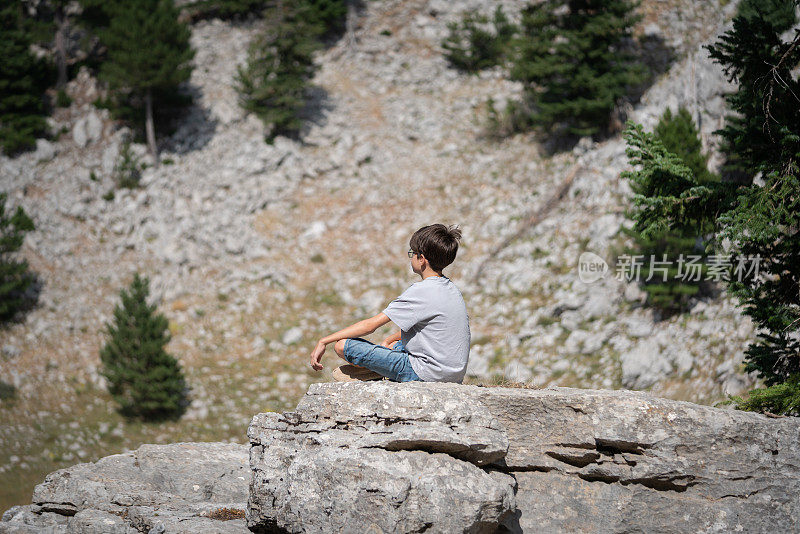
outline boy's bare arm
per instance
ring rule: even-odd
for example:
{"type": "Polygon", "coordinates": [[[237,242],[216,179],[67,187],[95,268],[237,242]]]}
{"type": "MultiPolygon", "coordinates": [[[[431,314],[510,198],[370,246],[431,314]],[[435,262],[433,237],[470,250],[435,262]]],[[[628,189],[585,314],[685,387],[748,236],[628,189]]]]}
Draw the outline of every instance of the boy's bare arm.
{"type": "Polygon", "coordinates": [[[389,322],[391,320],[382,312],[375,316],[355,323],[341,330],[320,339],[317,345],[311,355],[311,366],[316,370],[321,370],[323,367],[320,362],[326,348],[327,344],[335,342],[341,339],[359,337],[373,332],[381,326],[389,322]]]}

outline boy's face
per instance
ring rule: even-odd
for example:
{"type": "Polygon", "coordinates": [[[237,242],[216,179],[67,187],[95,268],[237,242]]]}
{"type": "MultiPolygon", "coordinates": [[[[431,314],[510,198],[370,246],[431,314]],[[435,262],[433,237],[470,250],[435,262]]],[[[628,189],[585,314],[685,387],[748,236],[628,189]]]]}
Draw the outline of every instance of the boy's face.
{"type": "Polygon", "coordinates": [[[424,269],[423,263],[427,263],[426,262],[423,255],[414,253],[410,260],[412,269],[414,273],[421,275],[424,269]]]}

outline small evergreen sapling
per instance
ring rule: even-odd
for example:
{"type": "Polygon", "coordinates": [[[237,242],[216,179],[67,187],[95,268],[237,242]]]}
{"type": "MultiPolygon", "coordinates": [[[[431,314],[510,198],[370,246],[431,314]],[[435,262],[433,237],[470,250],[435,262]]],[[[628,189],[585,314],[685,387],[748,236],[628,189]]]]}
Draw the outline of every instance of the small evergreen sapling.
{"type": "Polygon", "coordinates": [[[24,304],[24,296],[25,292],[33,282],[33,278],[28,271],[28,263],[24,260],[16,260],[11,256],[22,247],[25,232],[34,230],[34,224],[24,211],[21,206],[17,207],[13,214],[7,214],[5,205],[8,193],[2,192],[0,196],[0,321],[6,321],[12,318],[24,304]]]}
{"type": "Polygon", "coordinates": [[[131,142],[125,141],[121,147],[119,155],[115,164],[113,174],[116,185],[120,188],[139,188],[141,176],[144,166],[140,159],[131,148],[131,142]]]}
{"type": "Polygon", "coordinates": [[[167,318],[156,312],[156,306],[147,304],[149,289],[149,279],[140,277],[137,272],[128,290],[122,289],[120,293],[122,304],[114,307],[114,324],[107,323],[107,341],[99,353],[103,367],[102,374],[108,381],[110,393],[118,404],[123,415],[151,420],[181,416],[187,404],[187,386],[181,369],[176,359],[165,351],[164,347],[170,340],[167,318]]]}
{"type": "Polygon", "coordinates": [[[325,29],[314,18],[307,4],[303,3],[275,2],[264,11],[264,31],[256,37],[249,47],[247,64],[244,68],[240,66],[235,80],[241,107],[257,115],[270,130],[265,139],[271,143],[277,135],[297,136],[303,124],[300,114],[305,106],[306,86],[316,70],[312,54],[321,47],[320,38],[325,29]]]}
{"type": "Polygon", "coordinates": [[[666,149],[675,154],[685,163],[694,174],[700,184],[714,181],[719,181],[719,177],[708,170],[708,156],[702,153],[702,142],[700,138],[700,134],[690,113],[685,107],[680,107],[674,115],[671,109],[667,108],[660,119],[654,131],[655,135],[664,145],[666,149]]]}
{"type": "Polygon", "coordinates": [[[442,43],[446,57],[453,67],[468,73],[476,73],[483,69],[502,64],[511,57],[514,37],[519,30],[508,18],[503,11],[501,6],[497,6],[491,23],[487,16],[471,12],[465,14],[460,23],[452,22],[448,24],[449,34],[442,43]]]}

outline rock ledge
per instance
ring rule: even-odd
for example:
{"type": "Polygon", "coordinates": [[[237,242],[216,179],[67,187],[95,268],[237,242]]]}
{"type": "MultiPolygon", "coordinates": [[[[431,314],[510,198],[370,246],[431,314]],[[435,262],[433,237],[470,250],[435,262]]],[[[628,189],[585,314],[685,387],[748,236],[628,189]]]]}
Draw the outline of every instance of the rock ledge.
{"type": "Polygon", "coordinates": [[[587,390],[555,387],[541,390],[426,383],[313,383],[293,412],[256,414],[249,427],[249,467],[246,446],[220,443],[186,443],[142,446],[139,450],[53,472],[35,489],[31,505],[15,507],[3,514],[0,533],[164,533],[215,532],[219,533],[368,531],[373,532],[601,532],[796,531],[800,518],[800,422],[795,418],[778,418],[657,398],[641,391],[587,390]],[[222,522],[214,512],[224,508],[247,517],[222,522]]]}

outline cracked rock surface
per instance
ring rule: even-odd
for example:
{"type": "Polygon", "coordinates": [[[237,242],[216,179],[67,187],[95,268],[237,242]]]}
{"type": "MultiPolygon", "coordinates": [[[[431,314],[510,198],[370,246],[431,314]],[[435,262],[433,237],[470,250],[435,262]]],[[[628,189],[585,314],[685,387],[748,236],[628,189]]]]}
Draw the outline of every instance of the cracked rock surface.
{"type": "Polygon", "coordinates": [[[247,466],[247,446],[224,443],[178,443],[166,445],[144,445],[135,451],[105,457],[94,463],[83,463],[51,473],[34,489],[31,505],[14,507],[4,513],[0,527],[0,533],[9,534],[42,532],[76,534],[90,533],[117,534],[154,533],[207,533],[230,534],[248,532],[242,519],[222,521],[207,517],[211,512],[223,508],[243,510],[246,502],[249,477],[247,466]]]}
{"type": "Polygon", "coordinates": [[[258,414],[249,427],[253,476],[248,504],[248,528],[258,532],[329,532],[363,526],[376,532],[493,532],[515,509],[513,476],[481,467],[501,460],[508,450],[508,441],[500,425],[483,404],[473,402],[466,388],[453,388],[445,395],[435,388],[420,387],[410,388],[393,383],[369,385],[355,384],[313,384],[294,412],[258,414]]]}
{"type": "Polygon", "coordinates": [[[313,384],[294,412],[258,414],[250,425],[252,482],[248,510],[248,526],[255,531],[321,532],[346,526],[390,532],[510,531],[515,532],[665,532],[794,530],[800,519],[800,423],[792,418],[775,418],[654,397],[644,392],[563,388],[533,389],[467,386],[458,384],[373,382],[313,384]]]}

